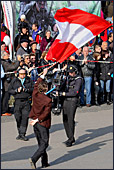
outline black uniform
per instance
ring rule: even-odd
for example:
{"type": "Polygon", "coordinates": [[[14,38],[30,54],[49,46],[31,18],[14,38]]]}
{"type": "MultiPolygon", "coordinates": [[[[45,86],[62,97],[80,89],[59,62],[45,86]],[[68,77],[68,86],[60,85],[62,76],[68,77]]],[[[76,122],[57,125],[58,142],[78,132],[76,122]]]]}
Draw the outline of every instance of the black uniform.
{"type": "Polygon", "coordinates": [[[81,88],[82,82],[82,77],[80,77],[77,73],[75,77],[68,76],[68,80],[66,82],[66,86],[68,86],[68,88],[66,92],[65,93],[65,99],[63,105],[63,121],[66,134],[68,138],[68,145],[72,146],[72,144],[75,140],[74,138],[75,122],[74,120],[77,107],[79,103],[79,93],[81,88]]]}
{"type": "Polygon", "coordinates": [[[14,95],[15,99],[14,114],[17,124],[17,126],[18,132],[20,136],[23,135],[25,136],[28,124],[28,120],[29,114],[31,108],[30,107],[29,97],[32,95],[33,88],[33,84],[32,80],[28,77],[25,77],[25,80],[23,86],[21,83],[20,79],[17,77],[13,79],[10,84],[8,89],[9,93],[12,93],[10,94],[14,95]],[[22,89],[20,93],[17,92],[17,89],[20,87],[22,87],[22,89]],[[25,91],[23,91],[23,89],[24,87],[25,91]]]}

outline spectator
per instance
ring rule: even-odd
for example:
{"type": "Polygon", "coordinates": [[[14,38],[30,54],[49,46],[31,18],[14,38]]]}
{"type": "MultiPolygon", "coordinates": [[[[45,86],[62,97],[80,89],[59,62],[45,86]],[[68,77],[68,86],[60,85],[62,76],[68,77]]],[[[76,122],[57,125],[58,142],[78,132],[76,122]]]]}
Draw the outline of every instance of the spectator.
{"type": "Polygon", "coordinates": [[[107,99],[107,105],[110,105],[111,104],[110,99],[110,87],[111,79],[111,75],[113,72],[113,64],[109,63],[105,63],[104,61],[109,62],[113,61],[112,60],[109,55],[109,52],[104,52],[104,55],[102,52],[101,61],[102,61],[104,62],[100,64],[100,75],[99,80],[100,78],[100,84],[101,88],[100,91],[101,95],[101,99],[100,100],[102,104],[104,101],[104,96],[105,98],[104,91],[104,84],[106,84],[107,99]]]}
{"type": "Polygon", "coordinates": [[[4,70],[2,66],[2,63],[1,66],[1,100],[2,98],[2,92],[3,88],[2,84],[2,80],[5,75],[4,70]]]}
{"type": "MultiPolygon", "coordinates": [[[[99,106],[99,99],[98,101],[99,97],[100,85],[100,79],[99,81],[100,73],[100,63],[97,63],[95,62],[95,65],[93,78],[94,84],[93,83],[94,89],[93,87],[94,92],[95,104],[97,106],[99,106]]],[[[93,54],[93,58],[96,60],[94,61],[99,61],[101,58],[101,53],[97,52],[94,52],[93,54]]]]}
{"type": "Polygon", "coordinates": [[[47,30],[45,33],[45,37],[42,39],[40,48],[41,52],[46,51],[47,51],[52,44],[54,40],[51,36],[51,31],[47,30]]]}
{"type": "Polygon", "coordinates": [[[38,77],[38,70],[37,66],[38,68],[38,63],[36,63],[36,60],[35,55],[36,54],[32,53],[30,55],[30,63],[31,61],[29,72],[31,69],[31,78],[34,83],[37,81],[38,77]]]}
{"type": "Polygon", "coordinates": [[[91,87],[93,72],[94,67],[95,69],[95,65],[93,62],[89,62],[94,60],[93,59],[92,56],[88,55],[89,53],[89,49],[86,45],[84,48],[83,46],[83,53],[81,57],[80,55],[80,60],[83,60],[81,61],[80,62],[81,69],[82,71],[82,75],[84,79],[84,84],[83,82],[82,88],[80,94],[80,98],[81,96],[80,101],[81,99],[80,103],[83,107],[84,103],[84,86],[86,89],[86,106],[89,107],[91,106],[91,87]],[[89,60],[91,61],[88,61],[89,60]]]}
{"type": "Polygon", "coordinates": [[[1,31],[1,42],[4,42],[6,46],[5,48],[5,52],[6,50],[9,54],[9,49],[10,41],[10,37],[7,33],[7,29],[4,25],[1,31]],[[3,30],[3,28],[4,28],[4,29],[3,30]]]}
{"type": "MultiPolygon", "coordinates": [[[[9,73],[11,74],[6,74],[4,78],[3,79],[3,91],[2,106],[2,116],[11,116],[11,112],[10,114],[9,111],[8,101],[10,97],[9,93],[8,92],[8,88],[11,81],[14,77],[14,72],[13,74],[9,73]]],[[[9,54],[5,51],[2,51],[1,57],[2,59],[1,58],[1,63],[5,72],[10,72],[14,71],[18,68],[19,64],[19,62],[21,59],[22,58],[18,57],[18,61],[14,62],[16,63],[12,62],[9,58],[9,54]]]]}
{"type": "Polygon", "coordinates": [[[109,46],[113,41],[113,32],[111,32],[112,33],[109,33],[107,42],[108,44],[108,48],[109,46]]]}
{"type": "Polygon", "coordinates": [[[32,36],[33,40],[36,41],[39,46],[40,46],[42,38],[40,35],[41,29],[40,25],[39,28],[37,23],[34,23],[32,26],[32,31],[33,29],[32,36]]]}
{"type": "Polygon", "coordinates": [[[36,60],[36,63],[39,63],[41,55],[41,51],[37,49],[37,42],[36,41],[32,41],[30,44],[31,47],[30,52],[31,54],[31,52],[35,54],[36,58],[35,56],[36,60]]]}
{"type": "Polygon", "coordinates": [[[19,56],[22,56],[24,54],[28,54],[28,48],[27,50],[28,44],[28,40],[26,39],[22,39],[20,43],[21,43],[21,45],[19,49],[17,51],[17,55],[16,53],[17,57],[19,56]]]}
{"type": "Polygon", "coordinates": [[[13,79],[10,84],[8,90],[10,94],[14,95],[15,101],[14,111],[14,115],[16,120],[18,133],[19,134],[16,138],[17,140],[21,140],[28,141],[28,139],[25,135],[27,130],[28,125],[28,121],[30,109],[30,106],[29,99],[32,94],[33,88],[33,83],[27,75],[27,71],[23,68],[20,68],[18,71],[18,76],[13,79]]]}
{"type": "Polygon", "coordinates": [[[28,22],[26,20],[26,16],[23,14],[22,14],[18,22],[18,32],[21,33],[23,24],[25,27],[25,29],[26,27],[29,33],[29,29],[28,22]]]}
{"type": "Polygon", "coordinates": [[[25,25],[22,25],[21,32],[22,33],[17,34],[16,38],[15,36],[14,44],[14,48],[16,52],[17,52],[17,51],[20,46],[21,40],[26,39],[24,40],[28,41],[28,46],[30,42],[30,41],[34,40],[32,38],[29,34],[27,29],[25,25]]]}
{"type": "Polygon", "coordinates": [[[30,64],[30,55],[28,54],[24,54],[23,56],[24,62],[23,66],[26,67],[28,75],[29,76],[30,76],[29,72],[30,64]]]}
{"type": "Polygon", "coordinates": [[[101,46],[99,45],[95,45],[94,53],[95,52],[101,53],[101,46]]]}
{"type": "Polygon", "coordinates": [[[36,167],[36,163],[41,157],[42,168],[45,168],[49,166],[48,160],[48,156],[46,152],[46,150],[49,144],[49,129],[51,125],[51,109],[52,105],[51,100],[48,96],[45,95],[46,91],[47,93],[48,87],[47,83],[40,78],[39,78],[36,83],[34,87],[33,93],[32,98],[33,96],[33,104],[29,117],[34,120],[32,120],[31,119],[30,124],[33,125],[34,131],[39,147],[38,149],[30,159],[29,157],[29,159],[32,169],[35,169],[36,167]]]}

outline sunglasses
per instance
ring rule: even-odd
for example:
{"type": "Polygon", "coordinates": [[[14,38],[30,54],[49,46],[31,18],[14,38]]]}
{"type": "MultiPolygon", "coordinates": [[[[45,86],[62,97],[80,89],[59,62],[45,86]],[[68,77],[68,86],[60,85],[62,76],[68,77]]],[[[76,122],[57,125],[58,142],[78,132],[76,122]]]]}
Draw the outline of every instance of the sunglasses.
{"type": "Polygon", "coordinates": [[[19,73],[19,75],[26,75],[26,73],[19,73]]]}
{"type": "Polygon", "coordinates": [[[31,58],[26,58],[28,60],[31,58]]]}

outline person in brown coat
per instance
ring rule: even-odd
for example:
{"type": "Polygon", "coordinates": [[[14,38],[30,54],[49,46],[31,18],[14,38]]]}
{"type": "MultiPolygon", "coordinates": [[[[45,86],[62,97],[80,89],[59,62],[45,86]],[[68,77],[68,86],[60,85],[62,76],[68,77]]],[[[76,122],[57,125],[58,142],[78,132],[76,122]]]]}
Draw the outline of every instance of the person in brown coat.
{"type": "Polygon", "coordinates": [[[42,166],[43,168],[49,166],[48,161],[48,156],[46,152],[46,150],[49,144],[49,129],[51,125],[51,104],[52,106],[51,100],[45,93],[47,92],[48,88],[48,84],[41,78],[39,78],[36,83],[35,83],[33,92],[32,96],[33,100],[33,103],[31,111],[29,115],[29,118],[34,119],[30,121],[30,124],[33,125],[35,135],[38,142],[39,147],[38,149],[30,159],[29,157],[29,159],[32,169],[36,169],[36,163],[41,157],[42,166]]]}

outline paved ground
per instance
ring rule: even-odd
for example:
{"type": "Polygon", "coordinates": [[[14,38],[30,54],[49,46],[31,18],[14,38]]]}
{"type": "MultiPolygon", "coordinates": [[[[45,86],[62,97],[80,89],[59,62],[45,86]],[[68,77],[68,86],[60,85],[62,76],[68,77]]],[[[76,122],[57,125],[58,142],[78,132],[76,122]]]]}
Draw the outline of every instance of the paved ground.
{"type": "MultiPolygon", "coordinates": [[[[65,134],[64,129],[62,122],[62,115],[58,116],[54,116],[52,113],[52,126],[50,130],[50,145],[48,148],[49,161],[51,166],[45,169],[113,169],[113,105],[108,106],[105,104],[99,107],[93,106],[89,108],[85,107],[77,109],[76,118],[76,133],[75,131],[76,144],[71,147],[67,148],[63,142],[67,139],[65,134]]],[[[31,169],[30,164],[29,166],[28,158],[31,157],[37,148],[37,143],[33,131],[32,127],[29,125],[27,132],[27,136],[29,137],[29,141],[18,141],[15,139],[17,135],[16,124],[14,119],[14,115],[10,117],[1,117],[1,169],[31,169]]],[[[41,168],[40,159],[37,163],[37,168],[41,168]]]]}

